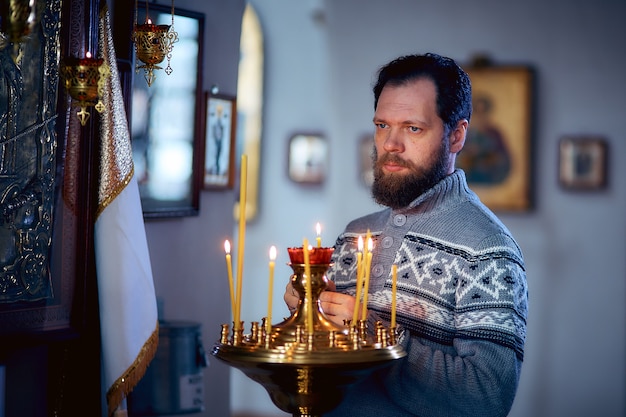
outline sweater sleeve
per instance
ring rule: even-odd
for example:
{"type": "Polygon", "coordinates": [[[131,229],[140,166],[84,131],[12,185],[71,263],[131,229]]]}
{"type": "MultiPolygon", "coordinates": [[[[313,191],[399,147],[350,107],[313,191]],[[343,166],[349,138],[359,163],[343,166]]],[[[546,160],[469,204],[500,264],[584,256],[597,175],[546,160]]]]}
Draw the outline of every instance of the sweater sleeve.
{"type": "Polygon", "coordinates": [[[512,405],[517,387],[521,365],[521,361],[514,350],[488,341],[473,339],[454,339],[453,346],[439,346],[435,343],[410,334],[406,334],[403,342],[408,355],[384,373],[384,388],[392,402],[409,413],[422,416],[506,416],[512,405]]]}

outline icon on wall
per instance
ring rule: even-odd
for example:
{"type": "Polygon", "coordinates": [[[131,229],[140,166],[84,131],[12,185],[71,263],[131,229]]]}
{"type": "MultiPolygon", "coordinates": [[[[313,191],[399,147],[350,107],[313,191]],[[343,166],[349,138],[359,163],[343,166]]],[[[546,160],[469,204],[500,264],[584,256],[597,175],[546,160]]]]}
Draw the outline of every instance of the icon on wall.
{"type": "Polygon", "coordinates": [[[590,190],[604,188],[607,184],[607,164],[606,160],[607,156],[607,145],[605,139],[590,137],[564,137],[559,144],[559,181],[562,186],[567,189],[590,190]]]}
{"type": "Polygon", "coordinates": [[[289,140],[288,167],[289,178],[295,182],[299,183],[318,184],[323,183],[326,177],[328,165],[328,145],[324,137],[318,134],[296,134],[289,140]]]}
{"type": "Polygon", "coordinates": [[[469,185],[479,196],[484,204],[493,210],[508,211],[525,211],[530,209],[532,205],[531,147],[532,143],[532,96],[533,72],[529,66],[507,66],[477,65],[466,69],[472,83],[473,111],[464,147],[457,157],[456,166],[465,171],[469,185]]]}
{"type": "Polygon", "coordinates": [[[234,160],[236,125],[237,114],[236,109],[236,98],[228,96],[207,94],[206,101],[205,155],[203,182],[205,189],[216,188],[232,188],[234,181],[234,160]]]}

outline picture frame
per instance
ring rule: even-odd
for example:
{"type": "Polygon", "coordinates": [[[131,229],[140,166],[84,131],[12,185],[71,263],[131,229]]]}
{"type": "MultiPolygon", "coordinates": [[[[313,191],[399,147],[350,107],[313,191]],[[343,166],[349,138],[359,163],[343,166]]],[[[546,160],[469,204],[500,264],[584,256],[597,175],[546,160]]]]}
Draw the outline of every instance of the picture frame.
{"type": "Polygon", "coordinates": [[[235,164],[237,117],[236,97],[208,92],[205,95],[205,118],[204,141],[205,146],[204,156],[203,189],[215,189],[224,188],[228,189],[233,187],[236,168],[235,164]]]}
{"type": "Polygon", "coordinates": [[[563,188],[573,190],[598,190],[606,187],[607,183],[607,164],[608,146],[606,140],[600,137],[586,136],[565,136],[559,142],[559,183],[563,188]]]}
{"type": "Polygon", "coordinates": [[[289,139],[288,152],[288,175],[291,180],[297,183],[304,184],[321,184],[326,180],[328,165],[328,143],[323,135],[315,133],[296,133],[289,139]]]}
{"type": "Polygon", "coordinates": [[[359,179],[363,185],[369,188],[373,185],[374,179],[374,173],[372,157],[374,146],[374,134],[368,134],[361,137],[358,144],[359,164],[359,179]]]}
{"type": "MultiPolygon", "coordinates": [[[[202,66],[203,61],[205,16],[201,13],[178,8],[174,9],[174,27],[179,40],[173,44],[170,61],[164,60],[153,72],[155,77],[149,86],[147,72],[141,68],[143,64],[132,51],[136,70],[132,80],[131,111],[130,123],[134,165],[145,219],[171,217],[194,216],[199,214],[199,197],[202,178],[204,141],[202,128],[204,121],[203,111],[202,66]],[[169,75],[165,70],[169,64],[171,71],[169,75]]],[[[149,4],[149,17],[156,24],[170,25],[172,21],[172,6],[149,4]]],[[[145,21],[146,7],[141,1],[138,5],[137,22],[145,21]]]]}
{"type": "Polygon", "coordinates": [[[524,212],[533,208],[533,176],[532,172],[533,138],[534,70],[529,66],[522,65],[500,66],[484,65],[466,68],[472,84],[473,111],[463,150],[457,155],[456,166],[464,170],[469,186],[489,208],[496,211],[524,212]]]}

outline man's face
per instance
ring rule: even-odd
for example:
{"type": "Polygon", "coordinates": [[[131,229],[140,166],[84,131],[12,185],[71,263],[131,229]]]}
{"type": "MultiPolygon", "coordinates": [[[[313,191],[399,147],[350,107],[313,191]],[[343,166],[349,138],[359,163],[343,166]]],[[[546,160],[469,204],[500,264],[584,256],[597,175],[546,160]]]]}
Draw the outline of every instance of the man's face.
{"type": "Polygon", "coordinates": [[[381,93],[373,120],[375,126],[374,181],[372,192],[377,202],[395,209],[406,207],[412,201],[453,171],[453,159],[450,154],[450,148],[443,122],[437,113],[436,96],[436,88],[432,80],[421,78],[399,86],[385,86],[381,93]]]}

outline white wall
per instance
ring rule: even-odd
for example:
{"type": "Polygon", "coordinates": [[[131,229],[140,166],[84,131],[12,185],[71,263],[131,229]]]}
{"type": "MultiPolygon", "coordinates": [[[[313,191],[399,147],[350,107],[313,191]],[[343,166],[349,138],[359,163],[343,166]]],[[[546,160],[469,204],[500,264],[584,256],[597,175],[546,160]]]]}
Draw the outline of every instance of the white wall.
{"type": "MultiPolygon", "coordinates": [[[[361,136],[371,131],[372,102],[371,85],[376,68],[402,53],[434,51],[467,63],[474,53],[487,53],[498,63],[531,64],[537,73],[534,171],[536,208],[524,214],[499,213],[525,251],[530,292],[530,311],[525,363],[512,417],[625,415],[626,327],[626,167],[618,158],[626,154],[622,125],[626,106],[626,83],[623,76],[626,63],[626,3],[622,0],[583,1],[579,0],[528,0],[524,2],[477,0],[470,3],[462,0],[395,0],[375,1],[343,0],[253,0],[265,32],[266,62],[265,106],[259,216],[247,226],[242,319],[248,322],[265,316],[267,299],[267,250],[273,243],[281,251],[277,262],[274,317],[288,314],[282,303],[282,287],[290,275],[285,247],[300,245],[303,237],[315,238],[314,225],[318,220],[324,225],[323,240],[330,245],[347,220],[377,208],[357,178],[357,143],[361,136]],[[598,134],[606,137],[610,145],[609,188],[599,192],[567,192],[557,185],[558,140],[566,134],[598,134]],[[287,145],[290,135],[299,131],[322,131],[332,147],[327,183],[319,187],[306,187],[292,183],[287,176],[287,145]],[[320,11],[326,20],[314,18],[320,11]]],[[[264,390],[237,371],[232,371],[232,412],[262,415],[283,415],[270,402],[264,390]]],[[[220,241],[221,236],[206,236],[202,238],[220,241]]]]}

